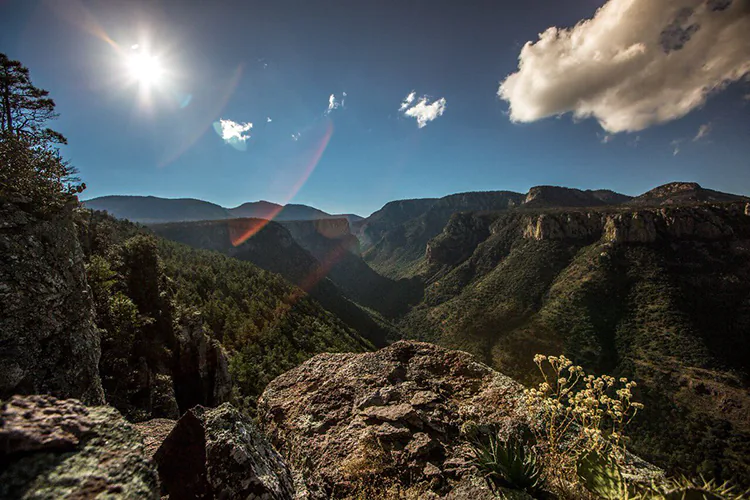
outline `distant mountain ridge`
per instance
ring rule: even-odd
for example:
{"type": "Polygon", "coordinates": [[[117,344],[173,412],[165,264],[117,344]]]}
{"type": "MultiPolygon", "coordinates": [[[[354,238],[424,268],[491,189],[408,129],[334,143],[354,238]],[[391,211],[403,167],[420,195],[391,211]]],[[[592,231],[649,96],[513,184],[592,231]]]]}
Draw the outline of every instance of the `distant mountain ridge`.
{"type": "Polygon", "coordinates": [[[114,217],[144,224],[150,224],[243,218],[272,219],[278,221],[311,220],[338,218],[346,218],[350,223],[362,220],[360,216],[353,214],[334,215],[303,204],[293,204],[281,205],[266,201],[248,202],[233,208],[227,208],[207,201],[189,198],[181,198],[173,199],[150,196],[113,195],[94,198],[83,202],[86,207],[95,210],[105,211],[114,217]]]}

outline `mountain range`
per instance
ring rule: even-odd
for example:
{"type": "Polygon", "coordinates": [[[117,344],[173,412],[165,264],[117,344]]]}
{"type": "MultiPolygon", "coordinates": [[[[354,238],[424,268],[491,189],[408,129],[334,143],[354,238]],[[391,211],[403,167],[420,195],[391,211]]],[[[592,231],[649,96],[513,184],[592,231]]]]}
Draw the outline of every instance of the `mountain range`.
{"type": "Polygon", "coordinates": [[[334,216],[311,207],[254,202],[230,210],[200,200],[167,200],[150,197],[106,197],[87,201],[86,206],[149,224],[149,229],[161,237],[201,249],[216,251],[275,273],[299,287],[349,329],[377,347],[399,338],[419,339],[470,352],[489,365],[525,383],[535,383],[533,354],[564,354],[590,371],[639,380],[639,396],[647,405],[632,442],[635,452],[672,470],[721,477],[750,477],[750,349],[750,198],[703,188],[696,183],[674,182],[633,197],[606,190],[585,190],[539,185],[524,193],[497,191],[461,193],[438,198],[391,201],[367,218],[334,216]]]}
{"type": "Polygon", "coordinates": [[[239,218],[253,218],[283,220],[311,220],[329,218],[345,218],[351,222],[362,220],[360,216],[353,214],[332,215],[313,207],[297,204],[281,205],[266,201],[249,202],[233,208],[226,208],[210,202],[189,198],[173,199],[147,196],[111,195],[89,199],[83,202],[86,207],[95,210],[106,211],[114,217],[144,224],[239,218]]]}

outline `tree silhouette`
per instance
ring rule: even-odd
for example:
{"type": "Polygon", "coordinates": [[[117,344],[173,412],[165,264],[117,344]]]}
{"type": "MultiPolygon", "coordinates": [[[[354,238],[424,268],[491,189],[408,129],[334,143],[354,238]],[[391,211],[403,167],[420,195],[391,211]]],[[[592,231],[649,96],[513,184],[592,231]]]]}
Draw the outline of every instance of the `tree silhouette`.
{"type": "Polygon", "coordinates": [[[49,96],[49,92],[32,85],[29,70],[18,61],[10,59],[6,54],[0,52],[0,126],[3,134],[9,134],[25,140],[47,144],[63,144],[67,142],[64,136],[58,132],[46,127],[46,122],[59,116],[55,112],[55,103],[49,96]]]}

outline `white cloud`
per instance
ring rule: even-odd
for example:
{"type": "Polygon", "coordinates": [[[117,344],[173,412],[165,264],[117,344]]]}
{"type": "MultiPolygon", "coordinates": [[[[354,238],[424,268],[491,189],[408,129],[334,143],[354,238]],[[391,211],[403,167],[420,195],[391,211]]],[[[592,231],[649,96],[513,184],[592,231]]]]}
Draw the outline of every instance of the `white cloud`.
{"type": "Polygon", "coordinates": [[[712,128],[712,124],[710,122],[700,126],[698,131],[695,136],[692,140],[694,142],[698,141],[704,138],[710,134],[712,128]]]}
{"type": "Polygon", "coordinates": [[[246,141],[252,136],[248,133],[254,125],[251,123],[236,122],[228,119],[221,119],[217,122],[214,122],[213,126],[218,135],[227,143],[238,149],[242,150],[246,149],[246,141]]]}
{"type": "Polygon", "coordinates": [[[401,104],[399,111],[403,112],[404,111],[412,104],[416,97],[416,92],[412,91],[404,100],[401,104]]]}
{"type": "Polygon", "coordinates": [[[680,150],[680,144],[685,140],[683,139],[676,139],[672,141],[671,140],[670,145],[673,149],[673,156],[675,156],[679,154],[680,150]]]}
{"type": "Polygon", "coordinates": [[[267,123],[271,123],[272,121],[271,117],[267,117],[266,121],[267,123]]]}
{"type": "Polygon", "coordinates": [[[329,97],[329,102],[328,107],[325,113],[328,114],[337,109],[345,107],[344,106],[345,97],[348,95],[344,92],[341,100],[337,100],[335,94],[331,94],[329,97]]]}
{"type": "Polygon", "coordinates": [[[294,141],[298,141],[301,135],[298,131],[297,133],[295,133],[291,134],[291,136],[294,141]]]}
{"type": "Polygon", "coordinates": [[[548,28],[535,43],[527,42],[520,52],[518,71],[508,76],[497,89],[499,97],[509,102],[511,121],[530,122],[571,111],[576,119],[594,117],[608,133],[642,130],[652,125],[680,118],[703,104],[709,94],[750,73],[750,6],[747,0],[609,0],[591,19],[583,20],[571,29],[548,28]]]}
{"type": "Polygon", "coordinates": [[[613,135],[609,134],[604,134],[600,136],[600,141],[602,144],[606,144],[610,142],[611,142],[614,137],[613,135]]]}
{"type": "Polygon", "coordinates": [[[423,128],[430,122],[443,115],[446,107],[446,98],[441,98],[429,104],[426,96],[419,99],[417,103],[413,104],[416,98],[416,92],[411,92],[403,101],[399,109],[406,116],[416,118],[417,122],[419,128],[423,128]]]}

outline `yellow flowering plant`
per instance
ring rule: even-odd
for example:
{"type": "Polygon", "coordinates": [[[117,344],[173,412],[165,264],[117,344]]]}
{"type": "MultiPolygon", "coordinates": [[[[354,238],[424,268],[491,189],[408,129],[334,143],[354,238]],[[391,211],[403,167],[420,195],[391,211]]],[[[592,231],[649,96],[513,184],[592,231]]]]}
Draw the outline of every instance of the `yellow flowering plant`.
{"type": "Polygon", "coordinates": [[[544,380],[537,387],[525,390],[525,400],[531,413],[539,417],[539,425],[532,426],[539,439],[547,442],[547,469],[553,476],[568,477],[580,457],[593,452],[603,454],[618,462],[624,460],[626,441],[624,430],[644,405],[634,401],[632,390],[637,384],[624,378],[617,379],[607,375],[598,376],[587,375],[581,366],[574,365],[566,356],[546,356],[538,354],[533,358],[544,380]]]}

